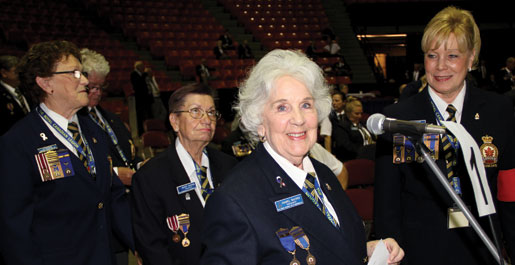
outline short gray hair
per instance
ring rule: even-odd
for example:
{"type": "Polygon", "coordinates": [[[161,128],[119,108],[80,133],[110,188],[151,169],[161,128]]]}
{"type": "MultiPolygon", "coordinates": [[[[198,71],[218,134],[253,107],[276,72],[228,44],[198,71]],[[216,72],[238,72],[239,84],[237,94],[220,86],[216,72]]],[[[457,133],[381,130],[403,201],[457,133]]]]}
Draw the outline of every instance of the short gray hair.
{"type": "Polygon", "coordinates": [[[89,74],[94,72],[104,77],[108,75],[110,71],[110,67],[108,62],[103,55],[90,49],[84,48],[80,50],[80,52],[82,61],[83,71],[89,74]]]}
{"type": "Polygon", "coordinates": [[[238,96],[238,101],[234,108],[241,116],[241,127],[243,131],[248,133],[249,138],[253,141],[257,141],[259,137],[257,132],[258,128],[262,123],[262,113],[269,97],[276,80],[284,76],[290,76],[303,83],[314,98],[315,107],[317,111],[319,122],[329,115],[331,108],[331,98],[329,93],[329,89],[321,69],[317,64],[309,59],[306,55],[299,51],[285,50],[276,49],[265,55],[251,71],[249,77],[241,84],[238,96]]]}

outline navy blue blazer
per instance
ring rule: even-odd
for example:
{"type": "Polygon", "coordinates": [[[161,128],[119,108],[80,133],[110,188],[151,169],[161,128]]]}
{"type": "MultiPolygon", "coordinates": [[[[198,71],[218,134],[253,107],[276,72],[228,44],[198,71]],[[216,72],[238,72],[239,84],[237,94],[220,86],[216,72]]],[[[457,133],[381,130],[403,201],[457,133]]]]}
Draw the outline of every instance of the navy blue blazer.
{"type": "MultiPolygon", "coordinates": [[[[286,174],[265,149],[261,143],[252,154],[237,165],[225,179],[221,186],[208,200],[205,211],[205,223],[203,233],[203,242],[207,247],[200,263],[207,265],[230,264],[257,264],[266,265],[289,264],[294,256],[284,249],[275,232],[281,228],[290,229],[295,226],[302,227],[310,242],[310,252],[317,260],[317,264],[362,264],[367,255],[363,222],[333,173],[327,167],[316,160],[312,160],[324,193],[332,204],[340,222],[339,229],[334,226],[286,174]],[[278,212],[274,202],[300,194],[303,200],[302,205],[278,212]],[[281,188],[276,179],[277,175],[281,177],[285,185],[281,188]]],[[[296,256],[302,264],[306,264],[307,251],[297,247],[296,256]]]]}
{"type": "MultiPolygon", "coordinates": [[[[375,174],[374,224],[377,237],[394,237],[404,249],[407,254],[402,264],[495,264],[494,260],[472,228],[447,229],[448,208],[453,206],[453,202],[430,169],[425,163],[421,164],[416,162],[400,164],[393,164],[392,134],[385,134],[378,140],[375,174]],[[427,255],[428,250],[432,253],[429,259],[427,255]]],[[[493,143],[498,149],[499,155],[496,167],[486,167],[487,178],[495,201],[497,186],[497,177],[499,170],[507,170],[515,168],[514,143],[514,127],[511,104],[505,98],[477,88],[467,83],[461,122],[480,147],[484,143],[482,137],[487,135],[493,137],[493,143]]],[[[424,120],[428,123],[437,124],[427,85],[423,91],[384,109],[385,116],[405,120],[424,120]]],[[[490,229],[486,218],[478,218],[472,187],[465,166],[465,162],[460,154],[457,171],[461,183],[463,200],[470,208],[485,231],[489,233],[490,229]]],[[[503,231],[508,241],[513,243],[513,220],[503,231]]],[[[445,159],[437,159],[437,164],[445,175],[445,159]]],[[[497,211],[501,213],[505,210],[501,206],[497,211]]],[[[440,157],[444,155],[440,147],[440,157]]]]}
{"type": "Polygon", "coordinates": [[[2,124],[0,127],[0,135],[1,135],[8,131],[15,123],[23,118],[25,114],[22,108],[15,99],[9,92],[6,87],[0,84],[0,116],[2,120],[2,124]]]}
{"type": "MultiPolygon", "coordinates": [[[[198,264],[202,250],[200,239],[204,209],[198,197],[194,191],[189,192],[179,195],[176,188],[191,182],[176,152],[175,144],[171,144],[166,150],[150,160],[139,170],[134,174],[132,187],[134,230],[136,241],[136,248],[143,260],[144,264],[154,264],[194,265],[198,264]],[[191,243],[189,247],[182,247],[181,242],[175,243],[172,239],[173,233],[168,227],[166,218],[184,213],[189,214],[191,222],[187,236],[191,243]]],[[[218,186],[228,171],[237,163],[236,159],[217,150],[206,147],[209,159],[209,166],[214,186],[218,186]]],[[[183,234],[179,230],[178,234],[183,238],[183,234]]]]}
{"type": "Polygon", "coordinates": [[[96,180],[89,174],[80,159],[68,150],[74,172],[73,176],[42,182],[35,156],[40,148],[55,144],[60,149],[67,149],[53,134],[42,120],[37,112],[33,111],[0,138],[0,171],[3,175],[0,179],[0,248],[7,264],[25,264],[29,265],[44,264],[82,264],[87,265],[116,264],[110,246],[113,232],[133,249],[133,243],[129,207],[122,183],[112,172],[107,158],[109,143],[103,132],[86,116],[78,116],[82,133],[91,147],[97,169],[96,180]]]}

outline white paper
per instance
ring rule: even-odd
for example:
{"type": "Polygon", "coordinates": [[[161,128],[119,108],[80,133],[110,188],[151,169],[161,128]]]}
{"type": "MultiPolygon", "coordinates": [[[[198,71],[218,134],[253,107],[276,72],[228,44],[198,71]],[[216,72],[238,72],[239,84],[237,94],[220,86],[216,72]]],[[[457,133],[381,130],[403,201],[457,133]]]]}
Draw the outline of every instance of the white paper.
{"type": "Polygon", "coordinates": [[[473,188],[479,216],[483,216],[495,213],[496,212],[489,186],[487,180],[486,173],[480,151],[478,145],[472,137],[461,124],[448,121],[440,121],[457,139],[460,145],[459,149],[463,154],[466,166],[473,188]]]}
{"type": "Polygon", "coordinates": [[[369,260],[368,265],[388,265],[387,261],[390,254],[387,249],[385,244],[384,244],[383,240],[380,240],[376,245],[376,246],[372,255],[369,260]]]}

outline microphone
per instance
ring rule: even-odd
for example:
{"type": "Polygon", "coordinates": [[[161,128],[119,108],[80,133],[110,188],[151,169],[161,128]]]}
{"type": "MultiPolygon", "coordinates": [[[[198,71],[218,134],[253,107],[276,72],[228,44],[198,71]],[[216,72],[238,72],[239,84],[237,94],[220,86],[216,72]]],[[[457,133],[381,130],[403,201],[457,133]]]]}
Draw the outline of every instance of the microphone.
{"type": "Polygon", "coordinates": [[[379,113],[377,113],[370,116],[367,121],[367,127],[369,131],[377,135],[380,135],[386,132],[403,134],[407,136],[419,136],[425,133],[442,134],[446,134],[446,128],[442,126],[435,125],[410,121],[404,121],[386,117],[379,113]]]}

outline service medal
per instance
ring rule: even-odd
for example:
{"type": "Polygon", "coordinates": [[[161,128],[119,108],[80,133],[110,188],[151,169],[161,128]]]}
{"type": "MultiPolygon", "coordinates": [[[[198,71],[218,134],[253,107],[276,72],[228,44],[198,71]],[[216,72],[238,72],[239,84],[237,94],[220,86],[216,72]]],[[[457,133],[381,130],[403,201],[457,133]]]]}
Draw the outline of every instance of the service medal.
{"type": "Polygon", "coordinates": [[[182,231],[184,235],[184,239],[182,241],[182,245],[183,247],[187,247],[189,246],[191,242],[190,241],[187,237],[187,234],[189,230],[190,222],[189,218],[189,214],[183,214],[185,213],[178,215],[178,221],[180,230],[182,231]]]}
{"type": "Polygon", "coordinates": [[[280,228],[280,229],[276,231],[276,234],[279,239],[281,244],[286,251],[293,255],[293,258],[289,265],[301,265],[300,261],[296,259],[295,253],[296,251],[296,247],[293,236],[289,235],[289,230],[285,228],[280,228]]]}
{"type": "Polygon", "coordinates": [[[181,238],[179,234],[176,232],[179,230],[179,226],[178,219],[177,215],[175,215],[171,217],[167,217],[166,220],[168,227],[174,234],[172,237],[172,239],[174,243],[178,243],[179,242],[181,238]]]}
{"type": "Polygon", "coordinates": [[[306,260],[308,265],[315,265],[316,263],[316,258],[311,254],[309,250],[310,246],[309,240],[307,236],[301,227],[297,226],[294,226],[290,231],[289,233],[293,236],[295,242],[300,248],[305,249],[308,253],[306,260]]]}

